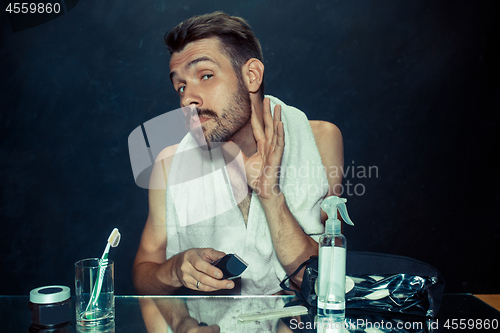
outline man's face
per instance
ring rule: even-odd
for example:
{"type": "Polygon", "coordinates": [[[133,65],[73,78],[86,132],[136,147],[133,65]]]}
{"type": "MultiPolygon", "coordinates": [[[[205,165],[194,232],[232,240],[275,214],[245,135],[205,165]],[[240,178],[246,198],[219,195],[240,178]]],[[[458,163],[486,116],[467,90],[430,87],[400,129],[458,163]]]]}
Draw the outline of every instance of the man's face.
{"type": "MultiPolygon", "coordinates": [[[[209,38],[190,43],[180,52],[173,54],[170,61],[170,75],[173,85],[180,97],[181,107],[191,106],[191,116],[197,113],[198,117],[186,117],[193,133],[197,133],[194,128],[201,125],[204,136],[208,144],[215,142],[224,142],[229,140],[249,121],[251,113],[251,104],[249,95],[244,83],[236,74],[229,59],[221,52],[220,43],[217,38],[209,38]]],[[[203,139],[194,135],[200,145],[204,145],[203,139]]]]}

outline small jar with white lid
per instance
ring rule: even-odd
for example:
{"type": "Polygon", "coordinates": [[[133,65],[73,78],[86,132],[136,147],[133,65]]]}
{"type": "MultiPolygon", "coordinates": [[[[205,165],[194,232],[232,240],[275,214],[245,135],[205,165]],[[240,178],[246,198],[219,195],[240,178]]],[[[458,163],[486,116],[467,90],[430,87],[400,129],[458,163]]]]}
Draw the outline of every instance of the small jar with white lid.
{"type": "Polygon", "coordinates": [[[31,326],[30,331],[38,329],[54,329],[61,328],[69,324],[72,317],[70,288],[66,286],[53,285],[55,286],[47,286],[34,289],[30,292],[30,299],[29,306],[31,314],[31,326]]]}

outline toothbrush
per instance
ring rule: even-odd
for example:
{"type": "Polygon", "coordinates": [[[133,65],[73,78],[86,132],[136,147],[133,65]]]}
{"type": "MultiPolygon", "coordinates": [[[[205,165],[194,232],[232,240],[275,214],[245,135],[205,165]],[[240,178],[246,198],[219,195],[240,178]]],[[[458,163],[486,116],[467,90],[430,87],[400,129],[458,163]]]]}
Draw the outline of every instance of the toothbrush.
{"type": "Polygon", "coordinates": [[[304,315],[308,313],[308,308],[304,306],[290,306],[285,308],[265,310],[253,313],[247,314],[241,314],[237,317],[239,322],[250,321],[258,321],[272,319],[277,318],[281,318],[293,316],[304,315]]]}
{"type": "Polygon", "coordinates": [[[96,306],[100,293],[102,286],[105,271],[108,264],[108,254],[111,247],[117,247],[119,243],[121,238],[121,234],[119,232],[117,228],[114,228],[109,237],[107,241],[106,247],[100,260],[99,259],[98,280],[97,285],[94,286],[91,297],[87,306],[86,311],[87,312],[92,308],[96,306]]]}

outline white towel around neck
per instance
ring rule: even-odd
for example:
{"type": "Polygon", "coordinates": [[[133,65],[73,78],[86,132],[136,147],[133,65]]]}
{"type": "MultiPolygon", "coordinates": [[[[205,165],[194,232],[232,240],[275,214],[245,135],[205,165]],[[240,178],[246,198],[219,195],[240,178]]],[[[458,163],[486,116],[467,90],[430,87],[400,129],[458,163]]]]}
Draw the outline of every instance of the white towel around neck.
{"type": "MultiPolygon", "coordinates": [[[[252,194],[248,220],[246,226],[229,180],[224,159],[218,150],[209,152],[196,147],[197,143],[189,133],[180,143],[172,162],[168,178],[166,201],[166,219],[168,239],[166,253],[167,259],[187,249],[209,247],[227,253],[235,253],[248,263],[248,267],[242,275],[242,294],[253,295],[273,294],[280,290],[279,284],[286,274],[275,253],[264,211],[256,194],[252,194]]],[[[269,96],[272,110],[276,104],[281,105],[285,134],[285,151],[282,159],[281,170],[284,174],[280,179],[280,187],[284,194],[290,210],[306,234],[317,240],[324,231],[324,227],[320,220],[320,205],[328,190],[328,182],[310,125],[304,113],[294,107],[288,106],[274,97],[269,96]]]]}

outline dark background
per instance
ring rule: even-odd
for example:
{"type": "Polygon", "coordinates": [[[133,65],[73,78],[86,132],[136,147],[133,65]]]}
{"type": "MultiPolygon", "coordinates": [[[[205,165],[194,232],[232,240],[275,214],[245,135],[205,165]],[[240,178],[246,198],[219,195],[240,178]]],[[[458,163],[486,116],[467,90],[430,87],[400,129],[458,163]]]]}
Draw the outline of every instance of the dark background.
{"type": "Polygon", "coordinates": [[[499,1],[295,1],[212,2],[204,1],[135,1],[125,0],[93,1],[81,0],[73,9],[49,22],[13,34],[5,11],[0,12],[0,88],[0,215],[1,231],[0,254],[0,294],[28,294],[32,288],[53,284],[74,285],[74,262],[82,258],[100,256],[110,231],[117,226],[123,235],[119,247],[111,250],[110,257],[116,264],[116,294],[134,294],[130,271],[147,213],[147,191],[135,185],[128,153],[127,135],[142,123],[177,107],[179,102],[168,78],[168,53],[163,44],[163,33],[190,16],[220,10],[246,18],[263,44],[266,70],[266,92],[305,111],[309,118],[331,121],[341,129],[344,139],[346,168],[372,168],[371,177],[349,173],[344,181],[349,211],[356,227],[345,227],[350,250],[363,250],[405,255],[433,264],[446,276],[448,292],[499,293],[498,265],[500,261],[499,193],[500,147],[499,1]]]}

